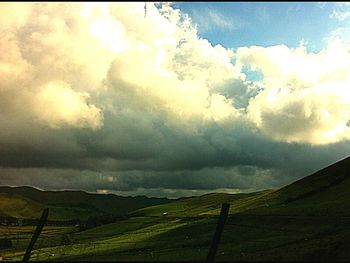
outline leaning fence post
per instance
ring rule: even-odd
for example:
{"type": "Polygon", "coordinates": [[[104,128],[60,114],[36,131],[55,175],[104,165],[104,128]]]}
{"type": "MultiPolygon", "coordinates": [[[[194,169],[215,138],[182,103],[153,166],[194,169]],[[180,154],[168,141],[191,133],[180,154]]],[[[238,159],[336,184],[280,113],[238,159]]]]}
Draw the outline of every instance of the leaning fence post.
{"type": "Polygon", "coordinates": [[[28,246],[26,250],[25,254],[23,258],[23,263],[27,263],[29,261],[31,254],[31,252],[33,248],[36,241],[40,235],[41,232],[47,219],[49,210],[48,208],[45,208],[42,213],[41,217],[38,223],[34,233],[28,246]]]}
{"type": "Polygon", "coordinates": [[[223,204],[222,205],[220,215],[217,225],[216,229],[212,242],[209,252],[207,256],[206,263],[210,263],[214,262],[215,257],[218,247],[223,229],[228,216],[230,205],[230,204],[225,203],[223,204]]]}

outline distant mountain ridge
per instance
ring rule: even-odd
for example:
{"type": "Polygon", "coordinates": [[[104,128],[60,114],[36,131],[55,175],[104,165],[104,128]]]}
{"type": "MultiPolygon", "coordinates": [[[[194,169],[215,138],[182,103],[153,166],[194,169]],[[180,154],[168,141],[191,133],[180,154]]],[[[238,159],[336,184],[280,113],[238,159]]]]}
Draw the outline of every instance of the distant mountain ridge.
{"type": "Polygon", "coordinates": [[[171,200],[164,198],[149,198],[145,196],[127,197],[110,194],[95,194],[82,191],[43,191],[27,186],[18,187],[0,186],[0,215],[12,216],[16,217],[31,218],[40,217],[41,210],[45,207],[50,207],[50,218],[64,220],[80,218],[83,219],[96,214],[124,215],[134,210],[145,207],[155,205],[171,202],[171,200]]]}

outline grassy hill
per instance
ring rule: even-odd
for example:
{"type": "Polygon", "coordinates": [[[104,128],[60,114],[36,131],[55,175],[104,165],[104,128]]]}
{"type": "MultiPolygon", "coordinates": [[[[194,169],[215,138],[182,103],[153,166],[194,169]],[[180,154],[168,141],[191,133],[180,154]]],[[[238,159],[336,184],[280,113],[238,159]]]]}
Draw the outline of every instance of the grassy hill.
{"type": "Polygon", "coordinates": [[[30,187],[14,187],[0,186],[0,214],[14,217],[27,218],[39,218],[43,207],[50,207],[49,219],[61,220],[78,219],[86,219],[87,217],[102,214],[109,214],[117,216],[122,215],[134,210],[144,207],[170,202],[171,200],[164,198],[149,198],[144,196],[130,197],[124,197],[111,194],[104,195],[87,193],[82,191],[43,191],[30,187]]]}
{"type": "Polygon", "coordinates": [[[350,216],[350,159],[349,157],[318,171],[307,177],[301,179],[287,186],[276,191],[273,195],[274,201],[272,198],[271,201],[280,204],[279,208],[274,211],[284,214],[302,214],[309,215],[342,216],[350,216]]]}

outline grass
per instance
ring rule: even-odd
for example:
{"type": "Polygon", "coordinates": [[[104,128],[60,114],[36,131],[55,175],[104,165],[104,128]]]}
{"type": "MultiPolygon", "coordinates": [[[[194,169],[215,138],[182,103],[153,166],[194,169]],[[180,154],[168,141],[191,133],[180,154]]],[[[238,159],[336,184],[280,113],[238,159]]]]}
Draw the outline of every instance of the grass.
{"type": "MultiPolygon", "coordinates": [[[[47,233],[54,230],[58,232],[50,237],[43,235],[42,241],[38,241],[36,248],[32,253],[33,260],[92,260],[115,261],[116,259],[126,261],[146,261],[151,260],[194,261],[205,260],[216,225],[216,218],[206,218],[193,220],[179,219],[160,220],[156,218],[136,217],[126,221],[101,226],[81,232],[77,232],[73,229],[46,229],[47,233]],[[53,236],[60,237],[70,232],[72,244],[60,244],[60,239],[53,240],[53,236]]],[[[350,239],[349,221],[342,221],[331,219],[325,222],[321,219],[307,218],[244,216],[231,216],[226,224],[217,256],[217,260],[265,260],[269,261],[292,260],[309,260],[321,255],[323,259],[328,260],[337,259],[344,260],[349,258],[348,246],[350,239]]],[[[2,256],[9,261],[20,260],[23,254],[10,251],[2,256]]]]}

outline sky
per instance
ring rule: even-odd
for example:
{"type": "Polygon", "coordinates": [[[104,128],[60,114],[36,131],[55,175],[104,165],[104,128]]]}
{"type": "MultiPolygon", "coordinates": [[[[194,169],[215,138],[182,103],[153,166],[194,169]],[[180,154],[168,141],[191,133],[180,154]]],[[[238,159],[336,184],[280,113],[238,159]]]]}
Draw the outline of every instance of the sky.
{"type": "Polygon", "coordinates": [[[237,193],[279,188],[348,156],[350,150],[350,3],[302,2],[180,2],[69,3],[3,3],[0,7],[0,185],[28,185],[47,190],[76,189],[92,192],[126,195],[142,195],[173,198],[216,192],[237,193]]]}
{"type": "Polygon", "coordinates": [[[324,47],[324,42],[323,38],[327,37],[334,29],[341,26],[341,24],[338,19],[330,19],[329,16],[334,6],[325,3],[320,4],[309,2],[210,2],[175,2],[173,5],[191,16],[193,22],[198,24],[199,36],[210,40],[213,45],[220,44],[226,47],[233,48],[256,45],[261,46],[268,46],[284,44],[290,47],[298,47],[301,41],[308,41],[308,50],[314,51],[318,51],[324,47]]]}

